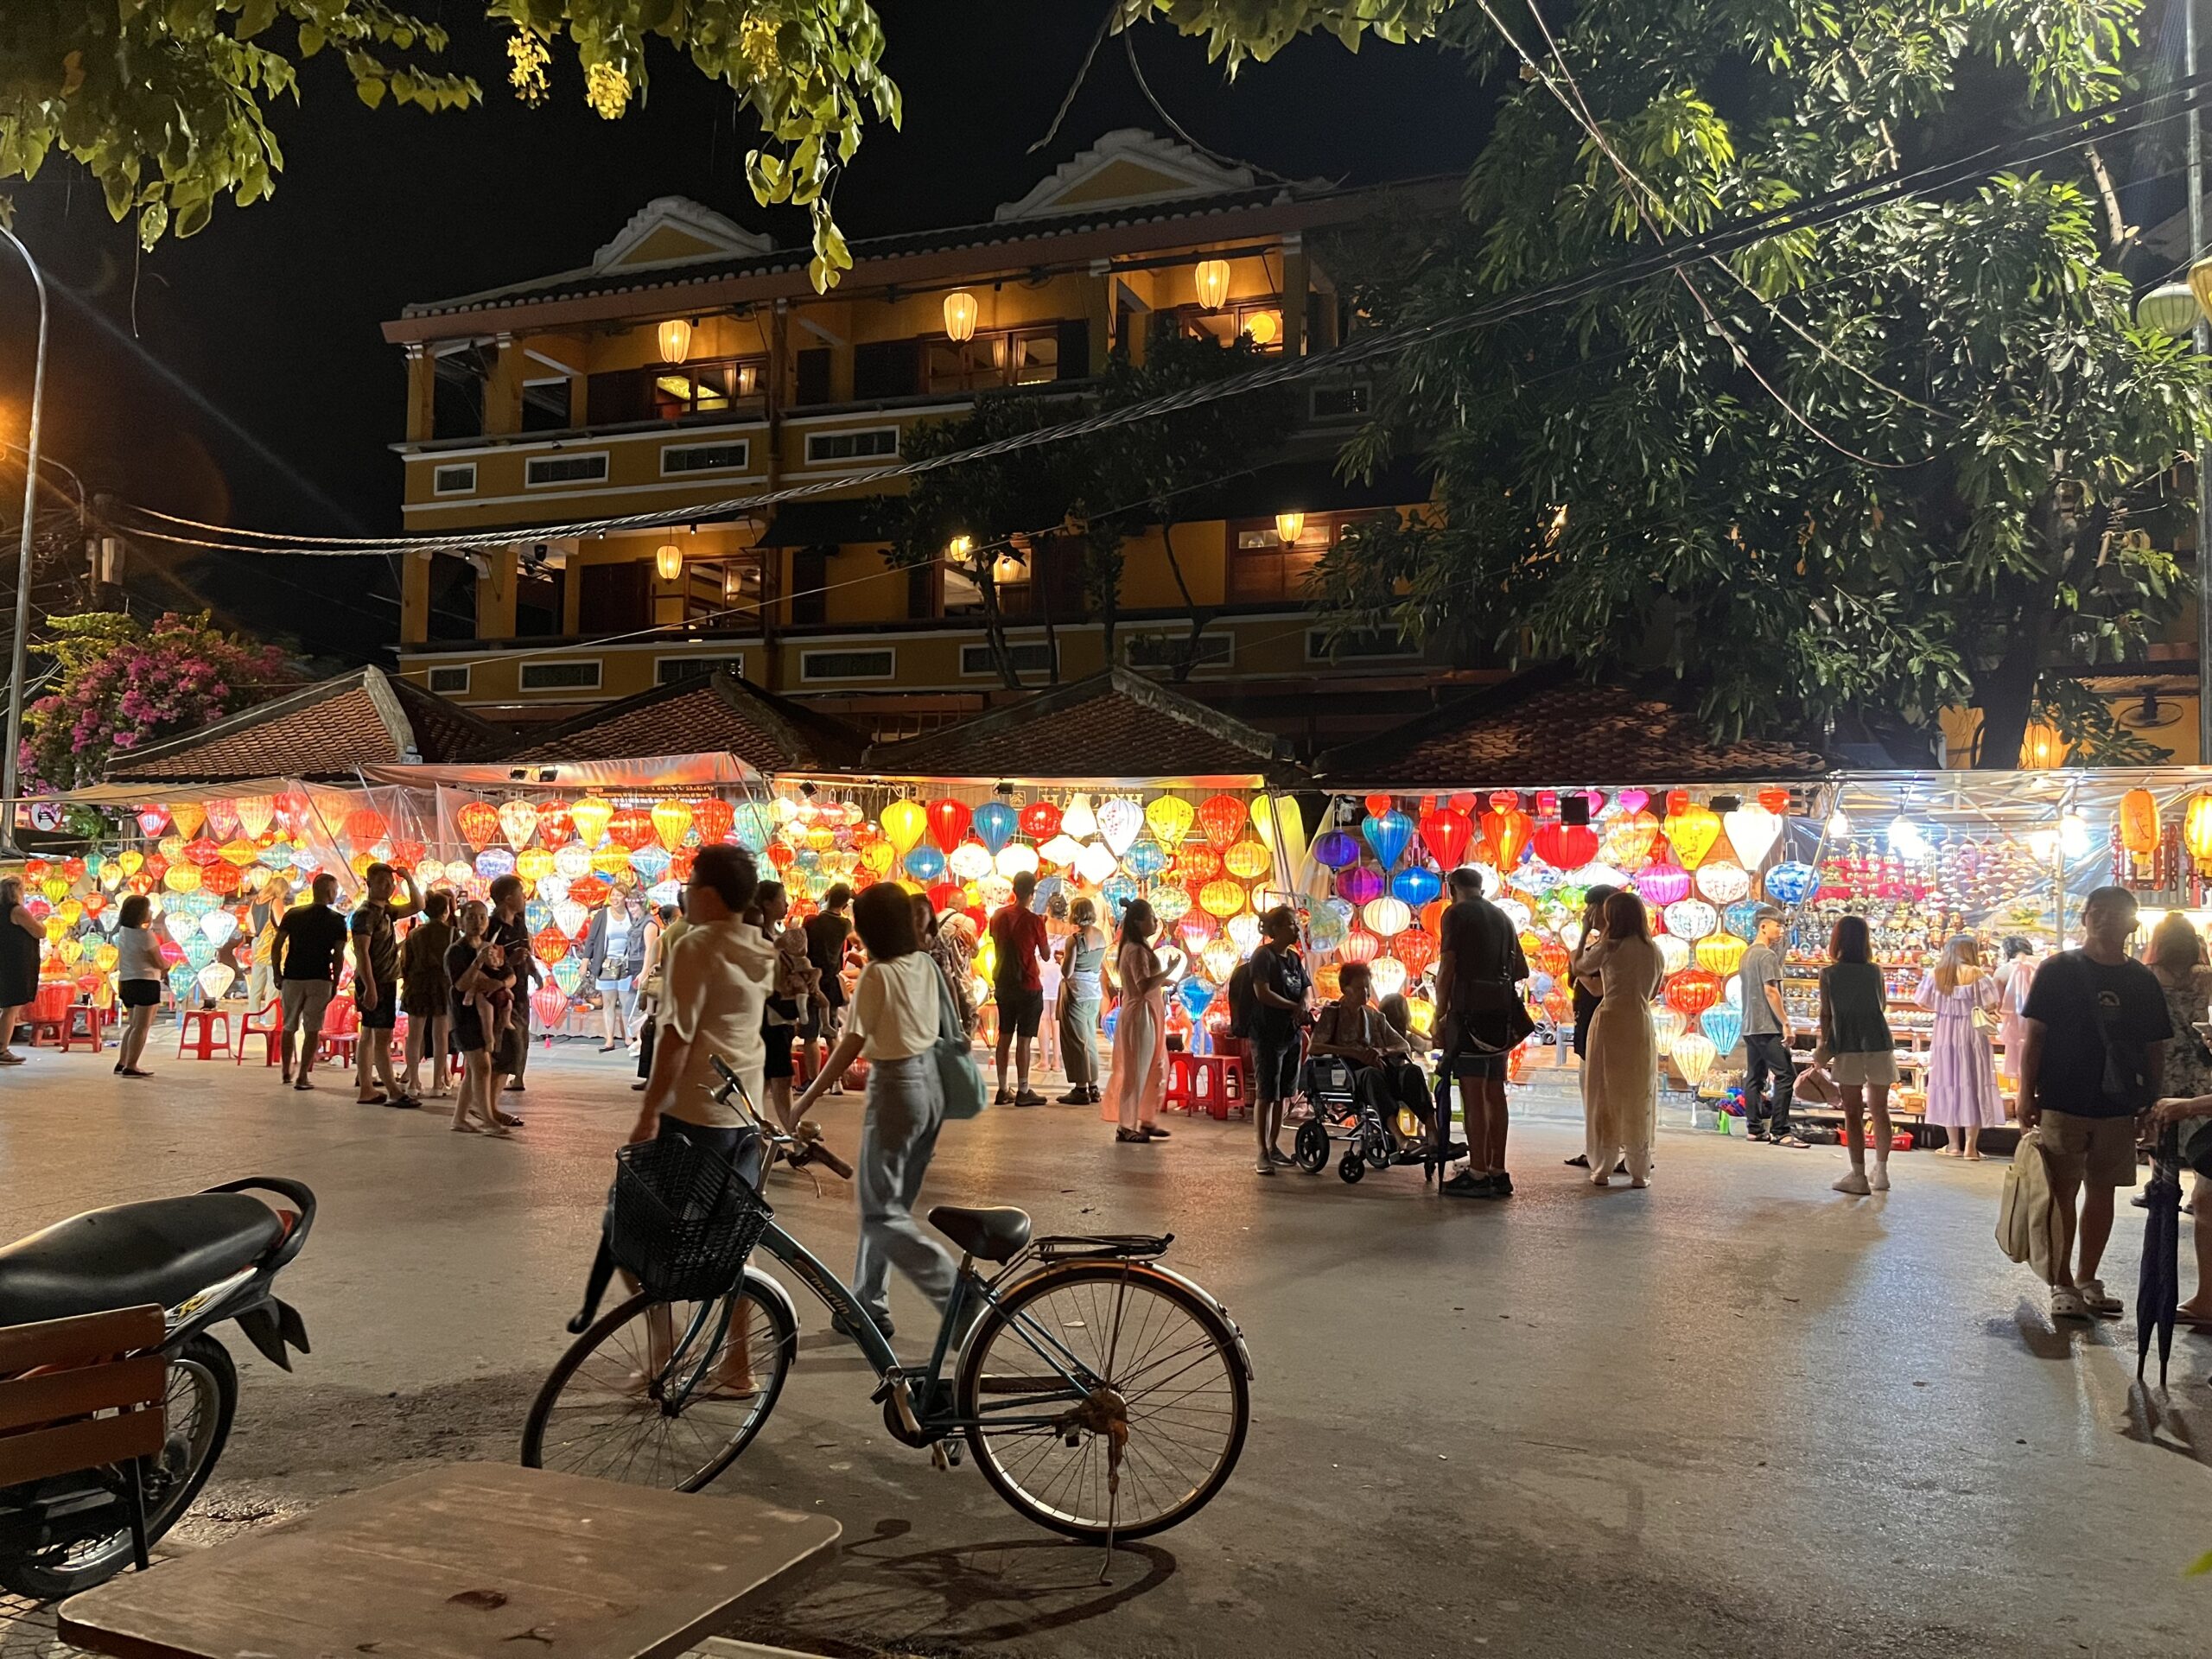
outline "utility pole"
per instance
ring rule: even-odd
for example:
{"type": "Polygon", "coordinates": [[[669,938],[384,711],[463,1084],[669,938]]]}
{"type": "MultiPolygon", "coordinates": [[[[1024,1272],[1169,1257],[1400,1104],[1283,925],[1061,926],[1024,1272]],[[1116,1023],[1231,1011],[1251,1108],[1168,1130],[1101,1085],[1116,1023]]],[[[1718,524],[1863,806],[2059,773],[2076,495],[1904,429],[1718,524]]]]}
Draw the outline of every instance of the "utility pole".
{"type": "Polygon", "coordinates": [[[19,782],[19,763],[27,669],[28,633],[33,593],[33,560],[44,378],[46,372],[49,320],[48,290],[43,274],[22,241],[3,224],[0,234],[19,253],[32,276],[37,295],[38,314],[34,378],[25,454],[25,478],[16,601],[14,622],[3,756],[0,754],[0,849],[13,852],[19,782]]]}
{"type": "MultiPolygon", "coordinates": [[[[2199,765],[2212,765],[2212,446],[2200,441],[2196,454],[2197,507],[2196,560],[2199,765]]],[[[2202,122],[2192,101],[2187,107],[2187,182],[2192,267],[2207,257],[2202,122]]],[[[2197,0],[2183,0],[2185,72],[2193,85],[2199,70],[2197,0]]],[[[2193,332],[2195,349],[2200,356],[2212,353],[2212,323],[2200,309],[2193,332]]]]}

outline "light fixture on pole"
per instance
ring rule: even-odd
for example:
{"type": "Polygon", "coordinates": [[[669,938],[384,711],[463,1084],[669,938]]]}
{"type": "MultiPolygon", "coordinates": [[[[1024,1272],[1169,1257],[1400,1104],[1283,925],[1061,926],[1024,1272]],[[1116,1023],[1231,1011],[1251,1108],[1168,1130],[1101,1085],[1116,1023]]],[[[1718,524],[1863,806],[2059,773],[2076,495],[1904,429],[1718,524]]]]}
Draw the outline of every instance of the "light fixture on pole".
{"type": "Polygon", "coordinates": [[[665,320],[658,326],[658,337],[659,353],[663,362],[671,365],[683,364],[689,356],[694,330],[692,323],[684,318],[665,320]]]}
{"type": "Polygon", "coordinates": [[[977,302],[971,292],[963,289],[948,293],[942,304],[946,334],[953,342],[961,343],[968,342],[974,335],[977,315],[977,302]]]}
{"type": "Polygon", "coordinates": [[[25,477],[16,607],[13,629],[3,756],[0,756],[0,849],[14,851],[29,613],[33,596],[33,557],[44,382],[48,339],[48,296],[43,274],[22,242],[4,225],[0,225],[0,234],[22,258],[34,280],[38,304],[34,378],[25,453],[25,477]]]}
{"type": "Polygon", "coordinates": [[[1295,543],[1302,534],[1306,522],[1306,514],[1300,511],[1285,511],[1275,515],[1274,523],[1280,543],[1286,546],[1295,543]]]}
{"type": "Polygon", "coordinates": [[[1216,258],[1199,261],[1195,268],[1194,284],[1200,304],[1207,310],[1219,310],[1227,296],[1230,273],[1229,262],[1216,258]]]}
{"type": "Polygon", "coordinates": [[[664,581],[674,582],[682,575],[683,565],[682,550],[674,542],[662,543],[656,550],[655,560],[658,573],[664,581]]]}

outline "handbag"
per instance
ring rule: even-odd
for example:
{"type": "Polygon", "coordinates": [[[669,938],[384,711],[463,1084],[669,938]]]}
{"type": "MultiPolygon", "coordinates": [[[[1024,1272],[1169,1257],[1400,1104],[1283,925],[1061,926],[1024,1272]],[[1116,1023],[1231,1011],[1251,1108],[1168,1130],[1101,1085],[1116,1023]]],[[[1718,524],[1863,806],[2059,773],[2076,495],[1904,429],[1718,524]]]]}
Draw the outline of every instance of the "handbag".
{"type": "Polygon", "coordinates": [[[2181,1162],[2200,1176],[2212,1180],[2212,1118],[2196,1120],[2188,1125],[2179,1141],[2178,1154],[2181,1162]]]}
{"type": "Polygon", "coordinates": [[[952,1001],[950,990],[943,973],[933,962],[931,968],[939,992],[940,1028],[930,1051],[944,1102],[944,1116],[950,1120],[970,1119],[980,1115],[988,1100],[982,1076],[971,1054],[969,1041],[952,1001]]]}

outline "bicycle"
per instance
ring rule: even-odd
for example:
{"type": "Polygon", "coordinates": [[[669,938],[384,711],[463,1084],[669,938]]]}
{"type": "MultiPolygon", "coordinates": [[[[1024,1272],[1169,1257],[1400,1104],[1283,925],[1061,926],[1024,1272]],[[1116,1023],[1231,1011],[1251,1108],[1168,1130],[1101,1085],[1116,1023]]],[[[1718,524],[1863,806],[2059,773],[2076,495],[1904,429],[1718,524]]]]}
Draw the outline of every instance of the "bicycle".
{"type": "MultiPolygon", "coordinates": [[[[790,1268],[872,1365],[888,1432],[903,1445],[929,1448],[941,1469],[958,1465],[963,1441],[989,1484],[1012,1508],[1041,1527],[1089,1541],[1148,1536],[1186,1520],[1218,1493],[1236,1465],[1249,1427],[1250,1361],[1242,1334],[1222,1305],[1199,1285],[1158,1264],[1174,1236],[1032,1236],[1031,1218],[1020,1209],[935,1206],[928,1220],[963,1253],[926,1367],[906,1366],[847,1285],[774,1222],[755,1176],[722,1166],[753,1224],[737,1228],[743,1246],[715,1287],[660,1298],[644,1288],[594,1319],[605,1276],[598,1271],[572,1329],[582,1332],[540,1388],[524,1433],[523,1464],[695,1492],[712,1483],[753,1442],[779,1402],[798,1351],[798,1312],[788,1290],[747,1259],[754,1248],[790,1268]]],[[[720,1100],[734,1104],[769,1157],[779,1151],[795,1166],[836,1160],[814,1141],[802,1141],[761,1119],[737,1077],[718,1061],[720,1100]]]]}

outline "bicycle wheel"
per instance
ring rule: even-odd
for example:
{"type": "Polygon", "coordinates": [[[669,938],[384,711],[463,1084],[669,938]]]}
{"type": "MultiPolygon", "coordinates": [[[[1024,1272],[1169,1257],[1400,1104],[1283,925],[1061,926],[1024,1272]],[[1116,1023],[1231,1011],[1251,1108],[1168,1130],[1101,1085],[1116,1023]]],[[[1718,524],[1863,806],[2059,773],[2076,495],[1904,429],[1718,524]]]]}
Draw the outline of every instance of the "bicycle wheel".
{"type": "Polygon", "coordinates": [[[656,1302],[639,1294],[607,1313],[573,1344],[551,1371],[531,1408],[522,1443],[522,1464],[671,1491],[696,1491],[717,1478],[753,1439],[773,1409],[796,1352],[797,1329],[781,1300],[765,1291],[749,1276],[724,1300],[656,1302]],[[752,1393],[730,1398],[721,1385],[735,1372],[749,1372],[752,1393]]]}
{"type": "Polygon", "coordinates": [[[980,1319],[963,1349],[954,1396],[978,1466],[1011,1507],[1041,1526],[1078,1538],[1141,1537],[1171,1528],[1201,1509],[1222,1488],[1241,1453],[1249,1423],[1249,1385],[1233,1330],[1212,1306],[1170,1277],[1139,1264],[1098,1262],[1071,1264],[1027,1278],[980,1319]],[[1088,1396],[1079,1395],[1060,1372],[1073,1361],[1100,1379],[1088,1396]],[[1109,1443],[1125,1427],[1117,1461],[1109,1443]]]}

